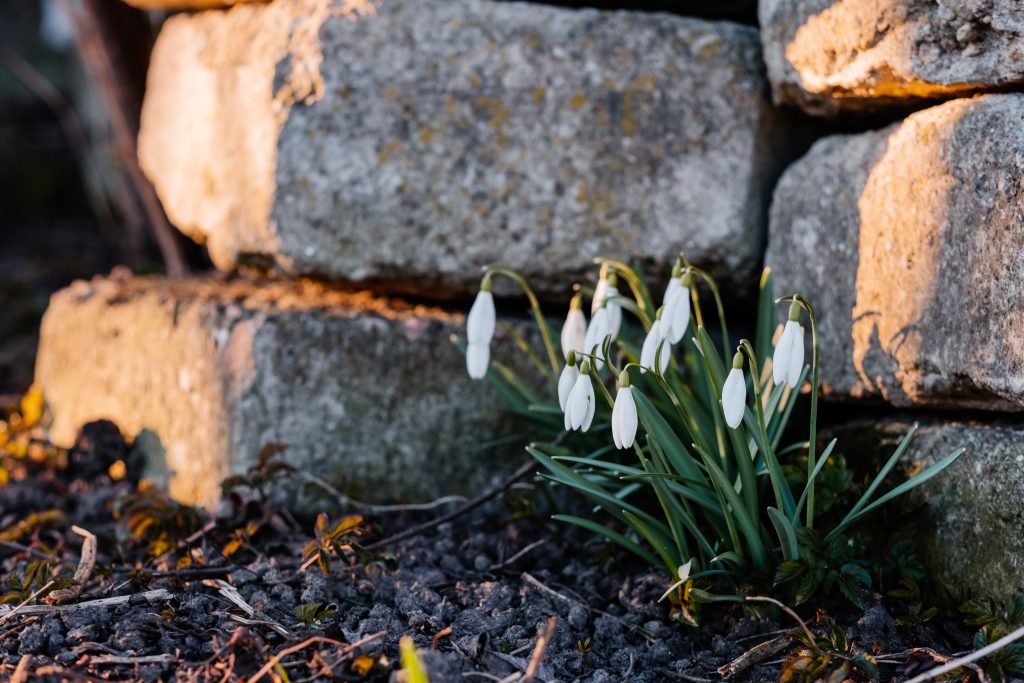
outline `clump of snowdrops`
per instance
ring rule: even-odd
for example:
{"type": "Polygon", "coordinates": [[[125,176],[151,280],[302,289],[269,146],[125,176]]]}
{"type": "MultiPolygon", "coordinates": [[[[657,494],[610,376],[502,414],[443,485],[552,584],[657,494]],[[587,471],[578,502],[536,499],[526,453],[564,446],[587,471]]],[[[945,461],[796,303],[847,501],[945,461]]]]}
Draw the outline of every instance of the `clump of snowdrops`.
{"type": "Polygon", "coordinates": [[[798,293],[775,299],[770,270],[762,275],[754,341],[743,339],[732,345],[718,288],[711,276],[679,257],[658,305],[638,272],[622,262],[598,258],[601,273],[593,291],[578,287],[557,339],[527,281],[515,271],[501,266],[486,267],[479,293],[467,318],[466,362],[470,377],[489,380],[516,412],[528,416],[538,438],[526,450],[544,467],[546,479],[580,493],[595,504],[593,516],[554,515],[558,519],[584,528],[665,569],[676,614],[690,621],[694,601],[734,598],[752,586],[773,588],[803,602],[819,589],[836,586],[855,603],[867,593],[872,579],[863,562],[850,557],[844,531],[874,510],[937,475],[963,453],[960,448],[884,494],[878,490],[914,437],[911,429],[857,502],[825,530],[816,525],[815,482],[837,447],[834,439],[817,453],[818,337],[812,305],[798,293]],[[497,276],[514,280],[526,294],[544,347],[545,360],[520,337],[518,341],[551,390],[541,398],[507,366],[490,360],[490,343],[497,323],[491,283],[497,276]],[[809,380],[809,423],[787,429],[796,402],[809,380]],[[706,326],[704,303],[709,293],[717,319],[714,339],[706,326]],[[783,463],[805,465],[796,485],[786,478],[783,463]],[[583,309],[586,294],[591,294],[589,323],[583,309]],[[798,434],[796,443],[782,444],[784,436],[798,434]],[[811,349],[809,366],[805,361],[807,340],[811,349]]]}

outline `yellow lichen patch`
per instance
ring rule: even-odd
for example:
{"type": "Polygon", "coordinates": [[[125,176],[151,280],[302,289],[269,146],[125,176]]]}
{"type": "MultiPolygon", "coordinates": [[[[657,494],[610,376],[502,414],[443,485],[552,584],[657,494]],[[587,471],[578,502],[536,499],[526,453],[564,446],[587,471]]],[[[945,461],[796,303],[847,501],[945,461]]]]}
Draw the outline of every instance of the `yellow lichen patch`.
{"type": "Polygon", "coordinates": [[[507,121],[509,114],[507,107],[499,100],[493,97],[480,95],[475,100],[477,106],[485,110],[490,116],[489,123],[492,128],[498,129],[507,121]]]}
{"type": "Polygon", "coordinates": [[[632,90],[654,93],[656,86],[656,78],[654,74],[643,74],[634,78],[630,86],[632,90]]]}
{"type": "Polygon", "coordinates": [[[532,95],[532,103],[535,105],[539,105],[545,100],[546,96],[546,89],[542,86],[538,86],[534,88],[532,95]]]}
{"type": "Polygon", "coordinates": [[[630,136],[635,135],[637,131],[636,112],[634,102],[634,92],[628,91],[623,94],[623,116],[620,126],[623,134],[630,136]]]}
{"type": "Polygon", "coordinates": [[[386,164],[395,152],[402,147],[403,141],[395,139],[385,145],[378,154],[378,164],[382,165],[386,164]]]}
{"type": "Polygon", "coordinates": [[[420,140],[423,144],[428,144],[433,141],[436,137],[437,133],[432,127],[428,126],[422,126],[418,132],[420,140]]]}
{"type": "Polygon", "coordinates": [[[575,93],[570,100],[570,104],[571,108],[575,109],[579,109],[583,107],[587,104],[587,99],[583,94],[579,93],[575,93]]]}

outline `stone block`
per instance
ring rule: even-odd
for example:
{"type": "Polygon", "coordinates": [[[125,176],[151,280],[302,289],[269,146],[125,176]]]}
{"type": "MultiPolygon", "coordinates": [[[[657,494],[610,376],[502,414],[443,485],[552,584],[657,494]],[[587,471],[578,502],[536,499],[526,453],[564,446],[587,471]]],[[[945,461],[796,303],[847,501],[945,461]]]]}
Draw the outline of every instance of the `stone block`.
{"type": "Polygon", "coordinates": [[[899,406],[927,406],[1019,411],[1024,407],[1024,255],[1024,94],[1000,94],[957,100],[913,114],[904,121],[880,131],[823,138],[779,180],[771,210],[767,263],[775,272],[777,293],[802,292],[816,305],[821,335],[821,375],[826,393],[838,397],[884,400],[899,406]]]}
{"type": "MultiPolygon", "coordinates": [[[[145,449],[150,458],[150,475],[167,482],[172,495],[186,502],[214,505],[223,478],[246,471],[266,444],[286,445],[282,458],[358,499],[420,501],[447,494],[475,494],[517,463],[513,448],[497,452],[484,444],[514,429],[493,388],[467,378],[463,357],[448,337],[463,330],[464,316],[362,293],[347,293],[309,282],[255,282],[239,278],[160,279],[121,277],[78,282],[54,295],[43,322],[36,378],[53,413],[52,439],[68,446],[82,423],[108,417],[145,449]]],[[[516,353],[510,340],[499,335],[493,357],[507,362],[516,353]]]]}
{"type": "Polygon", "coordinates": [[[753,27],[653,13],[560,8],[548,5],[486,0],[385,0],[377,3],[325,0],[277,0],[264,4],[171,17],[154,47],[139,143],[140,160],[175,226],[207,246],[219,267],[253,264],[287,273],[341,279],[439,298],[474,292],[484,263],[500,262],[524,272],[543,294],[567,293],[572,280],[590,273],[594,256],[643,259],[652,266],[671,262],[680,249],[723,281],[750,287],[759,265],[769,190],[790,152],[787,117],[770,106],[757,31],[753,27]]]}
{"type": "Polygon", "coordinates": [[[876,111],[880,109],[918,107],[935,100],[1004,89],[1024,83],[1024,8],[1015,0],[968,1],[902,0],[762,0],[758,6],[766,62],[775,102],[799,106],[811,113],[832,116],[851,111],[876,111]]]}

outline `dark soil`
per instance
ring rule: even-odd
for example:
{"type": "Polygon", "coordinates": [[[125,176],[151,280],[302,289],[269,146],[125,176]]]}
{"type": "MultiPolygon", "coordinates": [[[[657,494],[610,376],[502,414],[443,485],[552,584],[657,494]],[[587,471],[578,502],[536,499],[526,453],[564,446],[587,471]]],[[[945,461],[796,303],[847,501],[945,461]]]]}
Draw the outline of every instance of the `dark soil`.
{"type": "MultiPolygon", "coordinates": [[[[0,489],[0,550],[10,603],[0,613],[0,678],[23,674],[26,680],[245,680],[264,671],[261,680],[400,680],[398,640],[411,635],[433,682],[515,680],[526,668],[536,648],[538,629],[558,617],[536,679],[543,681],[719,681],[717,668],[796,625],[786,616],[756,621],[733,607],[705,606],[700,629],[669,620],[668,605],[656,601],[667,586],[665,578],[626,558],[612,557],[583,533],[549,521],[517,503],[542,498],[523,490],[447,524],[376,553],[353,550],[330,558],[328,575],[315,563],[304,563],[303,547],[313,536],[313,525],[270,508],[259,490],[269,469],[253,476],[230,496],[214,523],[146,488],[139,494],[134,457],[111,422],[87,425],[76,448],[66,453],[39,445],[29,457],[5,461],[11,482],[0,489]],[[99,537],[98,562],[76,602],[135,595],[124,604],[50,613],[9,612],[27,596],[17,590],[31,561],[47,557],[54,563],[46,577],[73,575],[83,543],[70,526],[81,526],[99,537]],[[316,602],[334,612],[310,626],[296,618],[297,606],[316,602]],[[227,598],[217,580],[233,586],[253,613],[227,598]],[[149,602],[139,594],[165,588],[173,597],[149,602]],[[32,514],[53,510],[49,516],[25,521],[32,514]]],[[[927,644],[943,649],[931,628],[902,632],[885,606],[878,602],[864,611],[841,611],[835,615],[847,636],[875,655],[904,653],[880,665],[883,679],[907,671],[907,646],[927,644]]],[[[369,515],[359,540],[364,545],[440,512],[369,515]]],[[[797,650],[795,643],[735,676],[733,680],[777,680],[783,659],[797,650]]],[[[803,611],[815,630],[824,630],[812,612],[803,611]]]]}

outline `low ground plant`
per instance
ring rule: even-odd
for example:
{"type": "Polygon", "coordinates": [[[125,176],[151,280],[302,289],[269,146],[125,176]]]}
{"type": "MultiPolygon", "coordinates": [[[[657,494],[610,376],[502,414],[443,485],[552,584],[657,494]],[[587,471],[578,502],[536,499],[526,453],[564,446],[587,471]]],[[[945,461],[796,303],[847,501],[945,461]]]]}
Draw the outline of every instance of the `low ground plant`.
{"type": "Polygon", "coordinates": [[[694,602],[738,598],[745,592],[771,590],[800,604],[819,591],[835,589],[859,605],[871,588],[871,575],[846,534],[874,510],[936,476],[962,454],[959,448],[910,479],[887,489],[884,483],[913,440],[912,428],[855,501],[840,495],[850,480],[833,438],[818,452],[819,339],[812,304],[798,292],[776,299],[769,269],[761,277],[753,338],[732,343],[719,290],[713,278],[680,257],[658,305],[639,271],[622,262],[599,259],[600,277],[594,289],[578,287],[559,335],[554,332],[527,281],[511,268],[488,266],[467,321],[466,362],[470,377],[488,380],[514,412],[526,417],[534,435],[527,449],[552,483],[576,491],[594,504],[591,516],[558,514],[554,517],[592,532],[663,569],[670,579],[667,593],[682,620],[692,620],[694,602]],[[490,359],[490,344],[497,322],[491,282],[501,276],[515,281],[526,294],[544,351],[539,354],[509,326],[541,379],[520,376],[507,365],[490,359]],[[804,389],[809,406],[804,423],[793,424],[794,409],[804,389]],[[582,307],[587,296],[591,301],[589,322],[582,307]],[[787,315],[780,323],[780,305],[787,315]]]}

